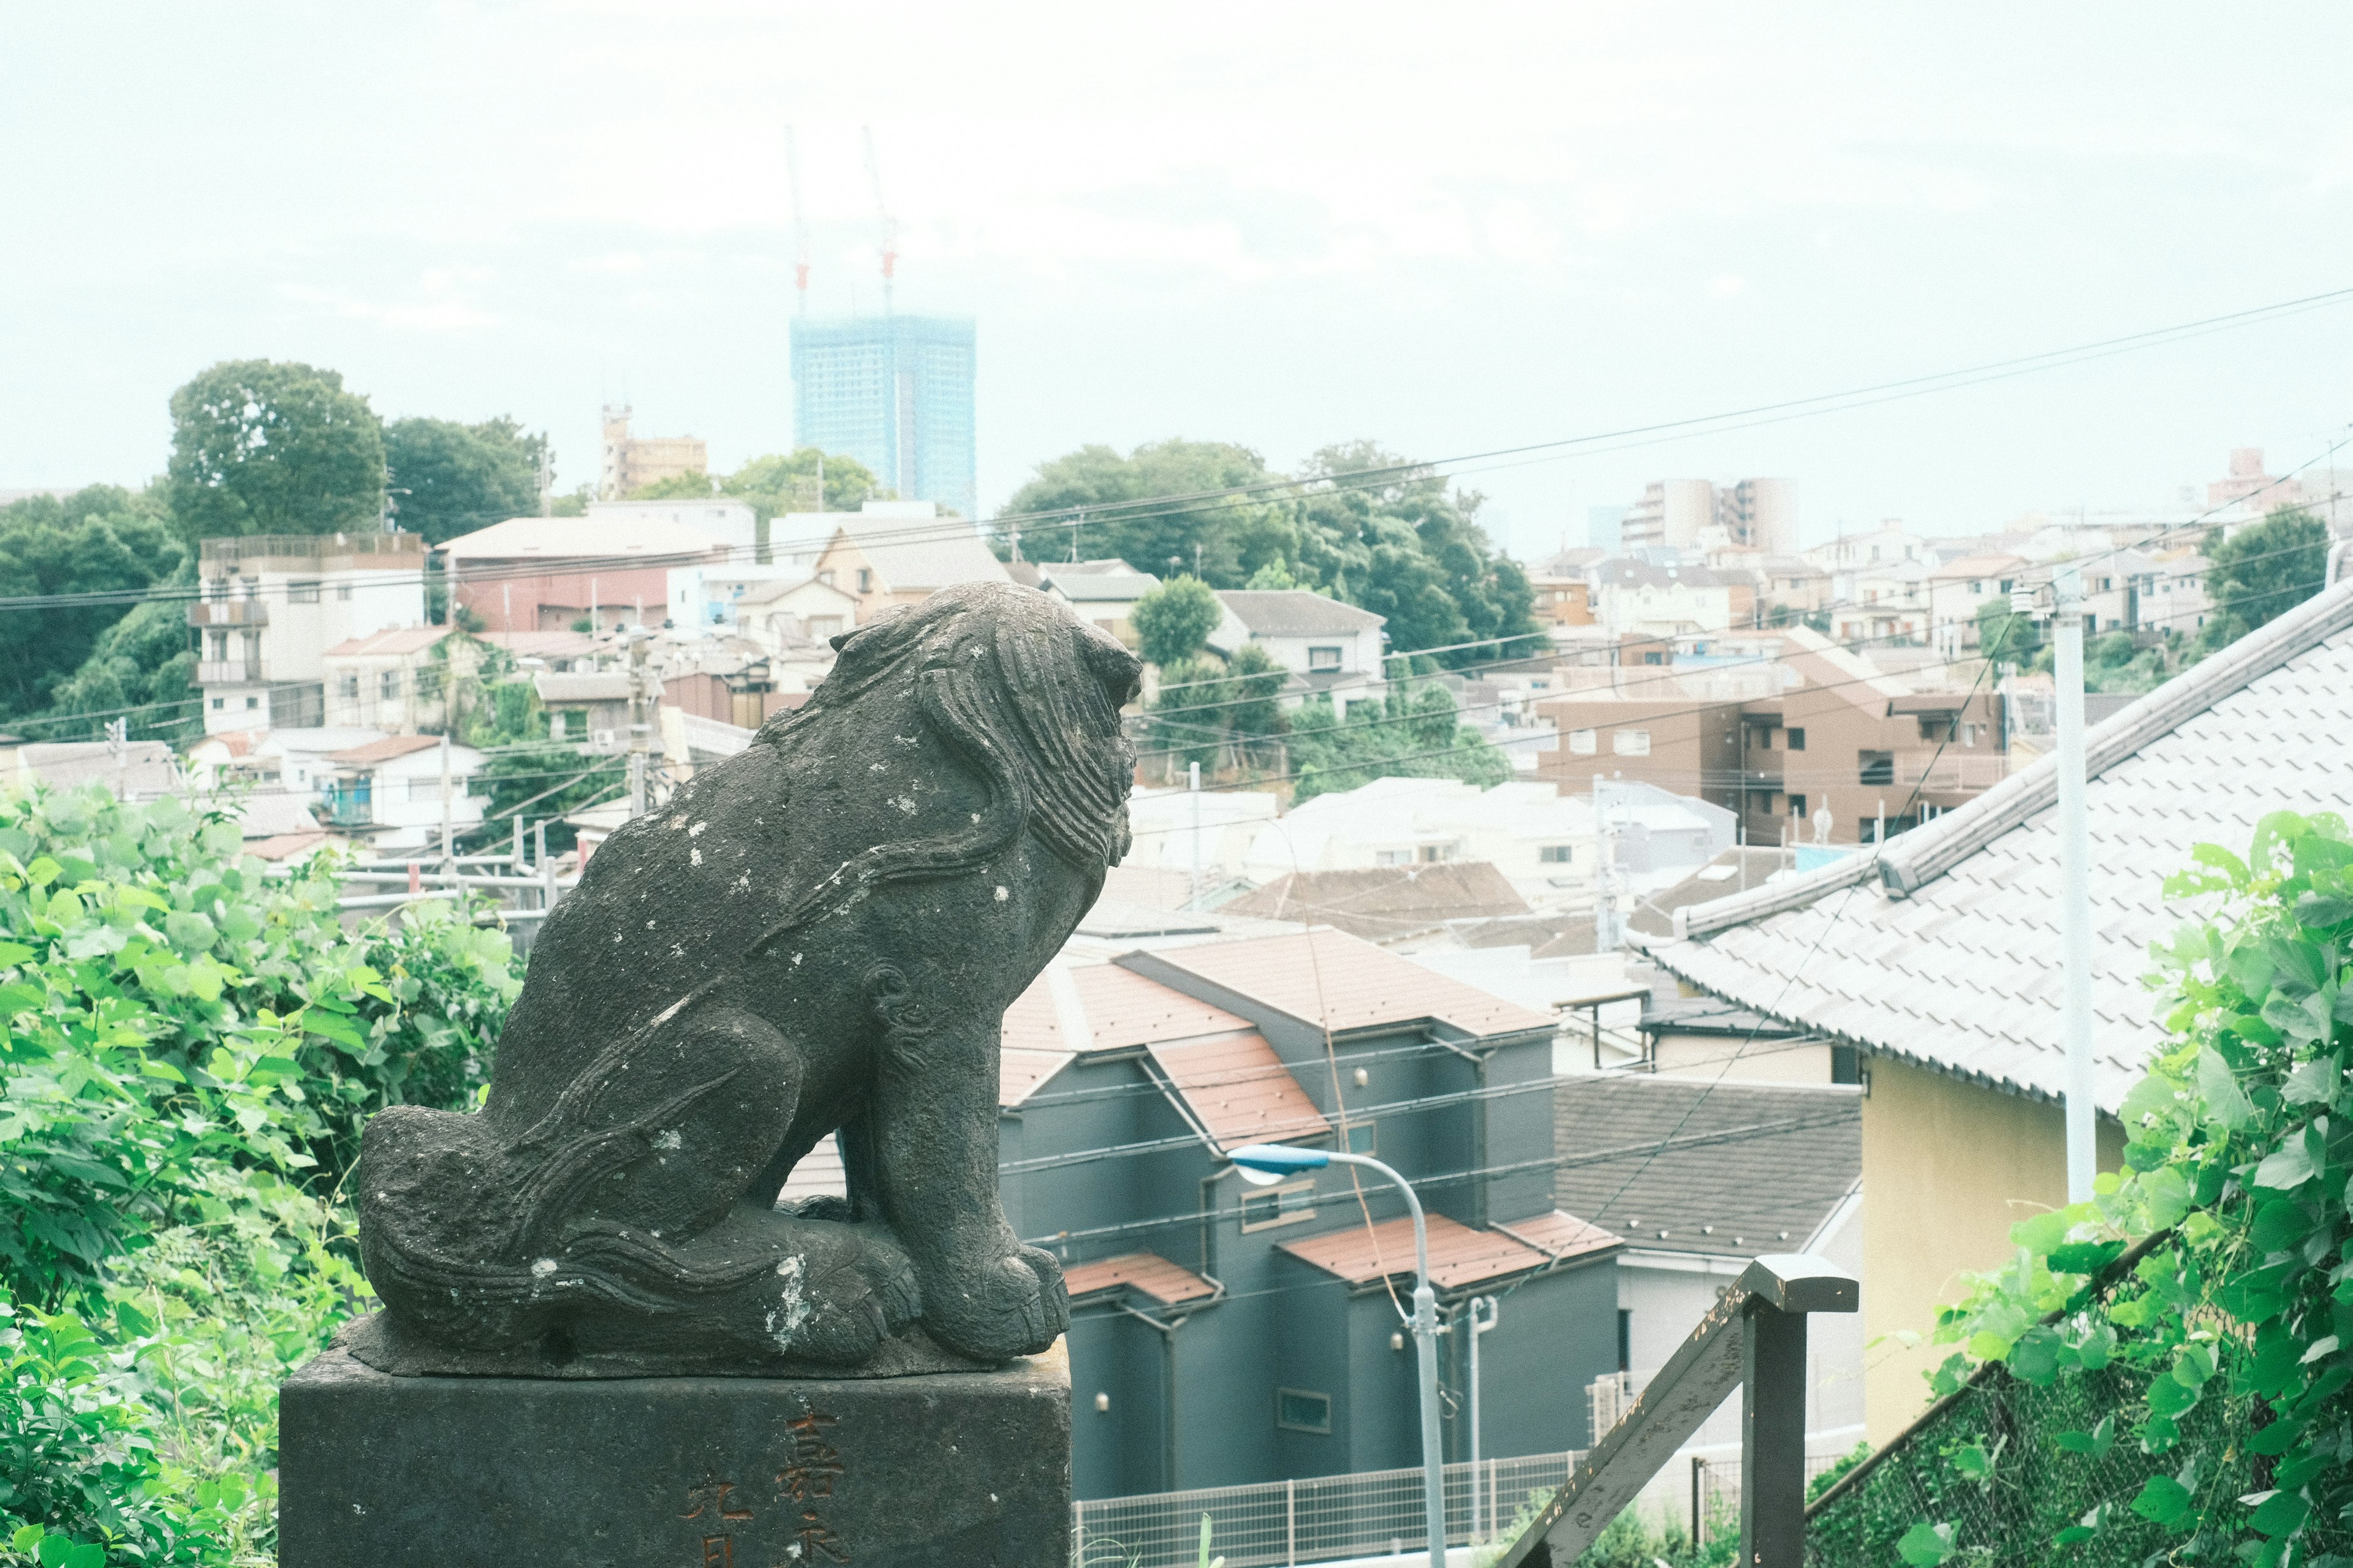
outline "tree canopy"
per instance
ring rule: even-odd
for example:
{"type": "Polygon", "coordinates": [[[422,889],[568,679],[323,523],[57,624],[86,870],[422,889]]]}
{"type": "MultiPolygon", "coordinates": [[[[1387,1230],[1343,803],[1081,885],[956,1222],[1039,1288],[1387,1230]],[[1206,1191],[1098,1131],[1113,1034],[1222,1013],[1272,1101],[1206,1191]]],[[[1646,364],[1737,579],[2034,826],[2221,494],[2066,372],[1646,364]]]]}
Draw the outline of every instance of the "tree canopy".
{"type": "MultiPolygon", "coordinates": [[[[111,486],[91,486],[66,498],[34,495],[0,509],[0,595],[17,596],[113,593],[144,589],[170,579],[183,565],[185,551],[160,505],[151,499],[111,486]]],[[[50,606],[0,616],[0,713],[17,715],[40,711],[129,606],[123,602],[50,606]]]]}
{"type": "Polygon", "coordinates": [[[1148,593],[1137,601],[1130,618],[1139,638],[1142,657],[1149,663],[1167,667],[1198,655],[1223,617],[1223,606],[1208,585],[1189,575],[1178,577],[1148,593]]]}
{"type": "Polygon", "coordinates": [[[385,454],[399,525],[436,543],[538,510],[538,459],[545,437],[525,437],[513,419],[501,418],[471,426],[436,418],[410,417],[389,424],[384,434],[385,454]]]}
{"type": "Polygon", "coordinates": [[[251,360],[217,363],[173,394],[170,404],[174,433],[168,473],[171,512],[187,540],[259,534],[297,534],[369,530],[376,525],[385,496],[385,454],[380,422],[364,397],[344,390],[341,374],[295,363],[251,360]]]}
{"type": "MultiPolygon", "coordinates": [[[[1115,556],[1155,574],[1188,570],[1212,588],[1297,587],[1327,594],[1385,616],[1391,649],[1404,651],[1537,634],[1532,590],[1521,567],[1499,552],[1475,520],[1482,497],[1450,489],[1442,477],[1365,440],[1327,447],[1313,456],[1293,486],[1282,485],[1246,496],[1204,494],[1282,480],[1256,451],[1237,445],[1174,439],[1139,447],[1125,457],[1108,446],[1090,446],[1040,466],[1035,478],[1012,497],[997,524],[999,550],[1009,553],[1018,534],[1024,556],[1041,561],[1115,556]],[[1077,517],[1020,520],[1032,513],[1074,511],[1077,517]],[[1142,508],[1131,504],[1161,497],[1178,498],[1142,508]]],[[[1492,646],[1440,657],[1448,665],[1496,657],[1492,646]]]]}
{"type": "Polygon", "coordinates": [[[2274,510],[2263,521],[2226,538],[2210,534],[2204,552],[2210,563],[2205,587],[2212,608],[2200,639],[2209,650],[2225,646],[2316,594],[2324,582],[2328,537],[2324,521],[2297,507],[2274,510]]]}

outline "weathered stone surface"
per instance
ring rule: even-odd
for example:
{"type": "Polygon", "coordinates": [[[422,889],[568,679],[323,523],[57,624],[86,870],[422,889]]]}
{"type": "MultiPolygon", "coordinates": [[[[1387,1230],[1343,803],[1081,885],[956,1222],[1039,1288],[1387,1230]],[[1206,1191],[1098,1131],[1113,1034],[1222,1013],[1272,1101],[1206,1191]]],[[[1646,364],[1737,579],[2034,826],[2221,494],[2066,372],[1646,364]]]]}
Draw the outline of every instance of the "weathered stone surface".
{"type": "Polygon", "coordinates": [[[860,1568],[1037,1568],[1067,1561],[1071,1511],[1068,1365],[1061,1347],[991,1372],[807,1381],[762,1376],[567,1380],[389,1376],[332,1348],[288,1380],[280,1391],[281,1568],[469,1568],[475,1563],[542,1563],[570,1568],[803,1568],[849,1563],[860,1568]]]}
{"type": "Polygon", "coordinates": [[[1017,1241],[997,1193],[998,1033],[1003,1012],[1059,950],[1124,847],[1133,758],[1117,718],[1141,676],[1133,656],[1045,595],[1003,584],[953,587],[836,639],[840,662],[807,705],[607,840],[539,936],[480,1115],[393,1107],[368,1127],[355,1188],[364,1265],[393,1323],[351,1341],[352,1353],[387,1371],[607,1376],[919,1364],[919,1351],[993,1365],[1050,1345],[1067,1322],[1067,1299],[1054,1258],[1017,1241]],[[783,1211],[773,1201],[794,1165],[827,1132],[839,1132],[850,1196],[783,1211]]]}

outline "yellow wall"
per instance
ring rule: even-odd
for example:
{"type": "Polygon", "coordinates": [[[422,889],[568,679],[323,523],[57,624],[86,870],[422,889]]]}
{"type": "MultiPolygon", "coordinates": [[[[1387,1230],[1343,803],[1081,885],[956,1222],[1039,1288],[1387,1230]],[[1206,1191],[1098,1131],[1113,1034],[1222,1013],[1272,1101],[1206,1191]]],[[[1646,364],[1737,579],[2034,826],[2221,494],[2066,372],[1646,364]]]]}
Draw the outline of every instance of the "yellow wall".
{"type": "MultiPolygon", "coordinates": [[[[1939,1308],[1958,1299],[1961,1272],[1999,1267],[2014,1256],[2008,1231],[2019,1219],[2065,1202],[2064,1116],[2060,1105],[2015,1096],[1881,1057],[1868,1058],[1869,1086],[1862,1115],[1864,1248],[1862,1310],[1866,1344],[1865,1404],[1869,1441],[1879,1447],[1918,1414],[1929,1399],[1924,1373],[1957,1347],[1926,1343],[1939,1308]],[[1890,1337],[1902,1331],[1918,1333],[1925,1342],[1907,1351],[1890,1337]]],[[[2121,1163],[2121,1129],[2104,1119],[2098,1129],[2099,1168],[2114,1171],[2121,1163]]]]}

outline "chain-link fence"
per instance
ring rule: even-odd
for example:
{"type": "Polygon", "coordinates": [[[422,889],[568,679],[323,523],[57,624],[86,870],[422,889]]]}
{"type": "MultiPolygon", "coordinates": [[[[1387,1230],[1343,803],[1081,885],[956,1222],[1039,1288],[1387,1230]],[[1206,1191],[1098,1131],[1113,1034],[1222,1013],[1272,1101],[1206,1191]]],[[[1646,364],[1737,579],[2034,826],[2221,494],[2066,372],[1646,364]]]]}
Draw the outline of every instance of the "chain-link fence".
{"type": "MultiPolygon", "coordinates": [[[[1078,1502],[1074,1509],[1073,1562],[1082,1568],[1186,1568],[1197,1562],[1201,1518],[1210,1516],[1214,1554],[1232,1568],[1303,1564],[1409,1550],[1424,1543],[1423,1470],[1416,1468],[1078,1502]]],[[[1507,1528],[1530,1491],[1557,1489],[1582,1454],[1568,1452],[1481,1461],[1475,1471],[1468,1462],[1447,1465],[1444,1474],[1448,1543],[1462,1546],[1507,1528]]]]}
{"type": "MultiPolygon", "coordinates": [[[[2180,1439],[2160,1455],[2144,1452],[2137,1430],[2151,1374],[2119,1356],[2098,1373],[2074,1373],[2041,1387],[2022,1381],[1996,1363],[1825,1492],[1808,1512],[1807,1563],[1818,1568],[1879,1568],[1899,1560],[1894,1544],[1916,1525],[1948,1528],[1949,1561],[1987,1568],[2063,1562],[2084,1568],[2137,1568],[2189,1544],[2189,1537],[2147,1520],[2129,1506],[2152,1476],[2181,1481],[2192,1506],[2226,1520],[2244,1517],[2235,1500],[2269,1489],[2274,1460],[2248,1453],[2248,1437],[2272,1419],[2268,1406],[2255,1395],[2230,1392],[2227,1374],[2208,1384],[2205,1398],[2179,1419],[2180,1439]],[[2094,1531],[2059,1549],[2053,1538],[2079,1525],[2094,1531]]],[[[2353,1551],[2353,1531],[2316,1518],[2305,1533],[2309,1553],[2353,1551]]],[[[2228,1550],[2213,1542],[2196,1553],[2199,1562],[2224,1560],[2228,1550]]]]}

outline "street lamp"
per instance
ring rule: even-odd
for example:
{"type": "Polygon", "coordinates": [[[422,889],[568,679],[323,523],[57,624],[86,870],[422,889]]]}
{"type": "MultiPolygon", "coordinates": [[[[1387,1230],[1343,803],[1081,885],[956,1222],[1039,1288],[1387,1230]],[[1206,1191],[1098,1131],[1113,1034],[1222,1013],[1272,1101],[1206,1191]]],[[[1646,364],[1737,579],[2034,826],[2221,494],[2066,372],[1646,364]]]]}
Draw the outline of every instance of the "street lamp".
{"type": "Polygon", "coordinates": [[[1446,1535],[1436,1346],[1438,1328],[1434,1290],[1430,1283],[1426,1222],[1418,1196],[1404,1176],[1377,1159],[1355,1153],[1273,1144],[1252,1144],[1227,1152],[1243,1179],[1254,1185],[1270,1185],[1293,1173],[1337,1163],[1362,1167],[1387,1178],[1403,1194],[1412,1217],[1416,1256],[1416,1281],[1409,1328],[1417,1345],[1427,1534],[1430,1568],[1445,1568],[1446,1535]]]}

